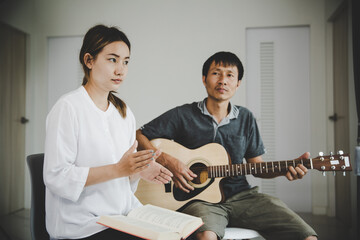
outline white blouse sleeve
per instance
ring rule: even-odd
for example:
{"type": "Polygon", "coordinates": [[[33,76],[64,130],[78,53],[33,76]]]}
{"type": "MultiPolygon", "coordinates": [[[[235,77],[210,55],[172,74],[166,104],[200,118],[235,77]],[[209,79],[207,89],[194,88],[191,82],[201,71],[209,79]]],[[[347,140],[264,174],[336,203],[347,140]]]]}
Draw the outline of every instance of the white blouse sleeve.
{"type": "Polygon", "coordinates": [[[89,168],[76,166],[77,146],[78,123],[77,122],[76,114],[73,108],[68,102],[60,100],[53,108],[47,117],[46,126],[45,156],[44,169],[44,181],[47,188],[53,193],[63,198],[76,202],[79,198],[84,188],[88,176],[89,168]]]}

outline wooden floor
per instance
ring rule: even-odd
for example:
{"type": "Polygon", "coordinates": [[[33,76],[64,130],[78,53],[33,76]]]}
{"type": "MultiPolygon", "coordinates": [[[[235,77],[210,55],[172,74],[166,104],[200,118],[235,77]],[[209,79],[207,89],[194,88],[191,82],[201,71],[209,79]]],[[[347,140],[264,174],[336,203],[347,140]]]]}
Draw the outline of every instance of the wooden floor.
{"type": "MultiPolygon", "coordinates": [[[[18,211],[6,216],[0,217],[0,240],[31,240],[30,227],[30,211],[27,209],[18,211]]],[[[334,218],[325,216],[313,215],[309,213],[298,213],[302,218],[317,231],[320,240],[356,240],[356,238],[351,236],[349,229],[343,226],[334,218]]],[[[264,238],[257,238],[253,240],[259,240],[264,238]]]]}

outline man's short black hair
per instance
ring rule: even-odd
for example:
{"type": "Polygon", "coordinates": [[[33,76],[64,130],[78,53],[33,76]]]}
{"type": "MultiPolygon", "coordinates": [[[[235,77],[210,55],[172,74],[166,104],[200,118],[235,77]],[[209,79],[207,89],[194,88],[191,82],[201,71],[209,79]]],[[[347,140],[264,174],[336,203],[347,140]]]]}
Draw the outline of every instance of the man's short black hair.
{"type": "Polygon", "coordinates": [[[213,55],[207,59],[203,66],[202,73],[202,75],[206,77],[208,73],[210,66],[214,61],[216,65],[220,65],[225,67],[230,66],[236,66],[238,70],[238,80],[240,81],[242,78],[244,73],[244,69],[242,63],[238,57],[234,54],[230,52],[226,52],[222,51],[223,52],[218,52],[213,55]]]}

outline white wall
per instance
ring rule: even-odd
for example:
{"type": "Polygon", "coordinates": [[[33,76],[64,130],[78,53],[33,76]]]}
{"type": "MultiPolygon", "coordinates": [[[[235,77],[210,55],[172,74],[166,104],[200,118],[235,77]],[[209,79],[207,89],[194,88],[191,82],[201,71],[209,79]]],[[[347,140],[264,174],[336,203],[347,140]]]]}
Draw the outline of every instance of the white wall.
{"type": "MultiPolygon", "coordinates": [[[[311,152],[326,151],[326,119],[325,56],[325,0],[227,0],[221,1],[211,0],[185,1],[163,0],[104,0],[100,1],[92,0],[63,1],[47,0],[16,0],[3,2],[0,6],[0,20],[5,22],[29,34],[27,96],[27,114],[30,121],[27,128],[26,147],[27,154],[43,151],[45,118],[47,113],[47,37],[84,35],[88,28],[98,23],[118,26],[126,32],[132,44],[131,64],[128,77],[120,93],[136,114],[138,127],[171,107],[187,102],[195,101],[203,98],[205,94],[201,81],[201,66],[208,56],[220,50],[233,51],[245,62],[245,30],[249,27],[269,27],[310,25],[310,37],[311,67],[310,71],[311,120],[311,152]]],[[[312,200],[314,213],[325,213],[328,206],[327,179],[314,174],[313,181],[312,200]]],[[[243,84],[234,99],[234,103],[246,106],[246,73],[243,84]]],[[[26,207],[30,206],[29,184],[27,182],[26,207]]]]}

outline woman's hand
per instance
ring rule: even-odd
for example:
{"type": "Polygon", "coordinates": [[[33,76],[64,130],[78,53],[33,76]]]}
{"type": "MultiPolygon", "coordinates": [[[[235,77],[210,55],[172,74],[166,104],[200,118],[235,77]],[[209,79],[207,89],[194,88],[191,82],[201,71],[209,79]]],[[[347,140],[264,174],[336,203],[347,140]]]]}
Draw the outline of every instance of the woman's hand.
{"type": "MultiPolygon", "coordinates": [[[[140,176],[145,180],[151,182],[161,184],[165,184],[169,182],[173,176],[173,174],[167,169],[160,164],[154,161],[153,161],[148,168],[140,172],[140,176]]],[[[160,155],[159,151],[157,151],[155,155],[157,157],[156,158],[160,155]]]]}
{"type": "Polygon", "coordinates": [[[144,150],[136,152],[135,151],[138,144],[136,140],[134,143],[129,149],[122,157],[118,163],[116,163],[116,167],[119,177],[128,176],[138,173],[148,168],[149,168],[150,164],[154,162],[156,158],[160,155],[160,153],[156,153],[155,154],[153,150],[144,150]]]}

